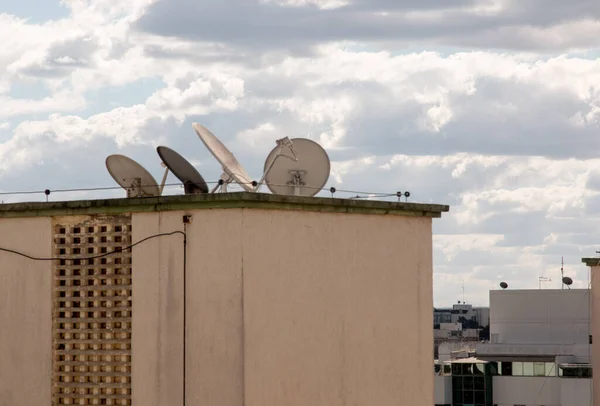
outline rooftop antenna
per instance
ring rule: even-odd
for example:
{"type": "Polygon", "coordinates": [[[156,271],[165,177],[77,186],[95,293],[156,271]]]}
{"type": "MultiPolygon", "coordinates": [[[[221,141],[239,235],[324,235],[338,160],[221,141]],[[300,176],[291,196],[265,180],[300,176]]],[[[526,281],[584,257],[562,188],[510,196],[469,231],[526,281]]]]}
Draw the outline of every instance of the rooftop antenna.
{"type": "Polygon", "coordinates": [[[564,257],[561,256],[561,282],[562,280],[561,286],[561,290],[564,289],[564,257]]]}
{"type": "Polygon", "coordinates": [[[313,197],[322,190],[329,178],[331,166],[329,157],[324,149],[317,142],[304,138],[296,138],[288,140],[293,146],[293,157],[283,154],[276,146],[265,159],[263,179],[272,193],[277,194],[313,197]],[[278,159],[283,156],[290,159],[278,159]]]}
{"type": "Polygon", "coordinates": [[[227,192],[227,188],[230,183],[234,181],[240,185],[245,190],[249,192],[254,191],[252,180],[248,174],[235,157],[219,139],[205,127],[197,123],[193,123],[192,126],[195,131],[207,148],[222,166],[223,173],[218,184],[210,191],[214,194],[219,188],[221,192],[227,192]]]}
{"type": "Polygon", "coordinates": [[[568,277],[563,277],[562,280],[562,284],[566,285],[568,288],[569,290],[570,288],[570,287],[573,283],[573,282],[572,278],[568,277]]]}
{"type": "Polygon", "coordinates": [[[197,134],[210,152],[222,166],[223,172],[217,185],[210,193],[216,192],[220,187],[220,192],[226,192],[228,184],[234,181],[240,185],[245,190],[249,192],[256,192],[261,188],[265,178],[270,171],[276,159],[281,156],[285,156],[293,161],[298,161],[295,149],[290,139],[286,137],[276,141],[276,146],[272,153],[274,156],[273,160],[265,170],[261,179],[259,182],[253,181],[235,157],[218,138],[205,127],[197,123],[193,123],[192,126],[197,134]],[[289,151],[290,155],[284,155],[285,150],[289,151]]]}
{"type": "Polygon", "coordinates": [[[165,168],[165,170],[160,186],[159,184],[159,189],[161,196],[164,189],[165,184],[169,173],[169,169],[165,164],[164,162],[161,162],[161,167],[165,168]]]}
{"type": "Polygon", "coordinates": [[[220,188],[220,192],[226,192],[228,184],[235,180],[247,192],[258,192],[265,182],[272,193],[281,194],[289,194],[305,196],[314,196],[323,188],[329,178],[330,172],[330,162],[326,152],[319,144],[311,140],[303,138],[290,139],[286,137],[276,141],[276,146],[270,153],[265,162],[262,176],[259,182],[253,181],[234,156],[216,136],[203,126],[197,123],[192,124],[195,131],[207,148],[222,166],[223,171],[219,183],[210,193],[216,192],[220,188]]]}
{"type": "Polygon", "coordinates": [[[169,170],[183,183],[185,194],[191,194],[208,193],[209,189],[207,184],[204,179],[192,164],[188,162],[185,158],[175,151],[165,146],[157,146],[157,152],[163,163],[167,168],[163,182],[164,183],[169,170]]]}
{"type": "Polygon", "coordinates": [[[160,196],[161,191],[154,177],[142,166],[134,160],[123,155],[115,154],[107,157],[105,163],[108,171],[113,178],[120,186],[126,190],[128,198],[133,197],[137,197],[160,196]]]}
{"type": "Polygon", "coordinates": [[[508,288],[508,284],[505,282],[500,282],[499,286],[500,284],[500,286],[503,290],[508,288]]]}
{"type": "Polygon", "coordinates": [[[550,278],[543,276],[539,276],[538,280],[539,282],[539,288],[541,291],[541,286],[542,282],[551,282],[551,278],[550,278]]]}
{"type": "Polygon", "coordinates": [[[464,281],[462,283],[462,289],[463,303],[467,303],[465,301],[465,296],[464,281]]]}

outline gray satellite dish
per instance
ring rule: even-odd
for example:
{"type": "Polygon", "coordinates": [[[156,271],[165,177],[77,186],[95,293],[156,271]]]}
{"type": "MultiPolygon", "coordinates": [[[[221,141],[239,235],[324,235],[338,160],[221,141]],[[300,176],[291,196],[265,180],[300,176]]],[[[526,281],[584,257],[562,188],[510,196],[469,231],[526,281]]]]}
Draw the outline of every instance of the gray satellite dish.
{"type": "Polygon", "coordinates": [[[505,282],[501,282],[500,285],[500,286],[502,289],[506,289],[508,286],[509,285],[505,282]]]}
{"type": "Polygon", "coordinates": [[[227,184],[233,180],[241,186],[245,190],[250,192],[254,191],[251,178],[235,157],[218,138],[202,125],[194,122],[192,125],[195,131],[207,148],[222,166],[223,172],[221,176],[224,184],[216,186],[212,193],[220,186],[222,191],[227,191],[227,184]]]}
{"type": "Polygon", "coordinates": [[[563,284],[565,284],[570,290],[570,285],[574,284],[572,278],[568,277],[563,277],[562,280],[563,284]]]}
{"type": "Polygon", "coordinates": [[[306,138],[296,138],[291,140],[293,157],[282,154],[280,144],[269,154],[264,164],[265,181],[270,191],[275,194],[307,196],[313,196],[322,190],[329,178],[331,166],[329,158],[326,152],[318,143],[306,138]],[[291,159],[280,159],[285,157],[291,159]]]}
{"type": "Polygon", "coordinates": [[[142,166],[134,160],[123,155],[115,154],[107,157],[105,162],[108,171],[116,182],[127,191],[127,197],[160,196],[159,186],[153,176],[142,166]]]}
{"type": "Polygon", "coordinates": [[[165,146],[160,146],[156,148],[158,154],[165,165],[184,185],[185,194],[189,194],[208,193],[209,189],[204,179],[196,169],[196,168],[177,152],[165,146]]]}

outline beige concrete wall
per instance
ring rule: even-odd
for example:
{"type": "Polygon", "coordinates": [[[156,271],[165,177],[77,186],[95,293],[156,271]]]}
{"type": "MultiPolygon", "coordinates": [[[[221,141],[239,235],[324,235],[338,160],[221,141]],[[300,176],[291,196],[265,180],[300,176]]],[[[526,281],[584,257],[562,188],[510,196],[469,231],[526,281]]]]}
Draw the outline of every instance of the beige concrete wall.
{"type": "MultiPolygon", "coordinates": [[[[240,209],[191,210],[192,223],[188,225],[187,276],[186,397],[188,405],[249,406],[285,406],[389,405],[408,404],[416,406],[433,404],[433,375],[431,371],[432,311],[431,218],[240,209]]],[[[183,349],[183,236],[175,235],[150,240],[133,248],[133,311],[132,388],[134,405],[182,405],[184,358],[183,349]]],[[[52,344],[52,263],[34,261],[0,252],[0,406],[51,404],[52,344]]],[[[11,248],[39,256],[52,256],[52,218],[0,219],[0,247],[11,248]]],[[[160,233],[183,230],[182,211],[133,214],[133,242],[160,233]]]]}
{"type": "MultiPolygon", "coordinates": [[[[52,310],[51,288],[52,278],[51,261],[34,261],[10,253],[0,252],[0,406],[35,406],[51,404],[52,349],[51,344],[52,310]]],[[[37,257],[50,257],[52,248],[52,231],[50,218],[31,218],[29,219],[0,219],[0,247],[17,250],[37,257]]]]}
{"type": "MultiPolygon", "coordinates": [[[[186,389],[188,405],[243,406],[243,366],[242,271],[241,241],[242,233],[242,209],[225,210],[197,210],[192,212],[192,223],[187,226],[188,241],[187,260],[187,304],[186,389]]],[[[182,236],[176,235],[152,240],[135,248],[133,254],[134,273],[133,292],[133,405],[181,405],[183,390],[183,255],[182,236]]],[[[133,216],[133,240],[138,241],[151,235],[183,229],[183,212],[172,212],[137,214],[133,216]]]]}
{"type": "MultiPolygon", "coordinates": [[[[432,343],[432,288],[431,219],[390,216],[354,215],[248,209],[213,210],[192,210],[192,223],[188,225],[186,387],[188,405],[251,406],[332,406],[349,404],[382,406],[404,404],[429,406],[433,404],[432,343]]],[[[183,264],[174,260],[181,251],[180,238],[167,237],[134,250],[134,350],[133,391],[135,404],[155,405],[166,404],[152,399],[167,399],[167,393],[172,394],[170,405],[181,404],[177,385],[181,375],[181,275],[183,264]],[[168,286],[175,286],[170,297],[168,286]]],[[[160,214],[133,214],[134,241],[156,233],[183,229],[181,211],[160,214]]]]}
{"type": "MultiPolygon", "coordinates": [[[[183,235],[174,235],[151,239],[133,248],[132,257],[132,292],[132,399],[134,405],[154,406],[173,405],[182,405],[183,396],[183,235]]],[[[139,241],[149,236],[183,229],[182,225],[175,213],[136,214],[132,220],[133,242],[139,241]]]]}
{"type": "Polygon", "coordinates": [[[187,397],[188,405],[200,405],[237,406],[244,405],[243,368],[244,357],[242,305],[242,279],[243,265],[242,246],[243,224],[242,209],[230,210],[205,210],[193,212],[192,224],[188,226],[188,264],[187,371],[187,397]]]}
{"type": "Polygon", "coordinates": [[[431,219],[387,216],[246,210],[243,219],[243,254],[245,357],[245,406],[291,406],[394,405],[429,406],[433,404],[432,345],[433,341],[432,288],[431,219]]]}
{"type": "Polygon", "coordinates": [[[591,326],[593,342],[591,347],[592,351],[592,365],[593,371],[597,371],[593,375],[593,384],[592,393],[594,406],[600,405],[600,373],[597,372],[600,370],[600,345],[598,344],[600,339],[600,311],[597,309],[600,309],[600,266],[592,266],[591,269],[591,326]]]}

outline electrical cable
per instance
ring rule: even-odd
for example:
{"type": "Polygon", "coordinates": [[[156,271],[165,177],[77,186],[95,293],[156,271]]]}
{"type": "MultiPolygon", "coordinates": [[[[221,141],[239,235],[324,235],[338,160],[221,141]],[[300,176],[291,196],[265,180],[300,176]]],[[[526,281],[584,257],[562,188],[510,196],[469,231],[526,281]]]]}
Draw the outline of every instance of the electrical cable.
{"type": "Polygon", "coordinates": [[[180,234],[184,236],[184,244],[186,241],[186,234],[182,231],[172,231],[174,232],[156,234],[142,239],[133,244],[123,248],[118,248],[112,251],[98,255],[93,256],[72,258],[56,257],[51,257],[45,258],[32,256],[19,251],[0,247],[0,251],[10,253],[27,258],[28,259],[36,261],[47,261],[68,260],[72,261],[77,260],[89,260],[101,258],[109,256],[113,254],[118,253],[125,251],[130,250],[134,247],[147,241],[155,238],[180,234]]]}
{"type": "MultiPolygon", "coordinates": [[[[64,193],[89,192],[119,190],[124,189],[120,186],[108,186],[106,187],[76,188],[48,189],[42,190],[0,192],[0,196],[36,195],[37,194],[48,196],[53,193],[64,193]]],[[[369,192],[332,188],[322,187],[324,188],[319,188],[308,186],[303,186],[304,189],[308,189],[331,192],[332,194],[337,193],[351,194],[356,196],[349,197],[352,199],[386,198],[389,198],[398,196],[398,192],[393,193],[369,192]]],[[[176,186],[183,187],[183,183],[169,183],[164,185],[164,187],[174,187],[176,186]]],[[[230,186],[237,185],[254,185],[254,182],[235,182],[230,186]]],[[[206,181],[207,185],[215,185],[221,183],[218,181],[206,181]]],[[[157,185],[141,185],[142,188],[155,186],[157,185]]],[[[273,186],[288,186],[290,185],[285,185],[273,184],[273,186]]]]}
{"type": "Polygon", "coordinates": [[[172,232],[155,234],[142,239],[124,248],[119,248],[109,252],[99,255],[84,257],[71,258],[51,257],[46,258],[42,257],[37,257],[14,250],[0,247],[0,252],[4,252],[17,255],[35,261],[78,260],[90,260],[104,257],[130,250],[136,246],[148,241],[156,238],[181,234],[183,237],[183,309],[183,368],[183,406],[186,404],[186,318],[187,308],[186,297],[187,287],[186,283],[187,269],[187,229],[185,221],[184,224],[184,231],[177,230],[172,232]]]}

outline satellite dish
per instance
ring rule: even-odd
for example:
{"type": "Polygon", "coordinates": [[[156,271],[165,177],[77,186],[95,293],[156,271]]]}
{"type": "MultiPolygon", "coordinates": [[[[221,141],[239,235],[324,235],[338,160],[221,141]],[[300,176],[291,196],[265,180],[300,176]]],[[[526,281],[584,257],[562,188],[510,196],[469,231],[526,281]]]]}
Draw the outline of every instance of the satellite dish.
{"type": "Polygon", "coordinates": [[[134,160],[123,155],[115,154],[107,157],[105,163],[108,171],[116,182],[127,191],[127,197],[160,196],[159,186],[153,176],[142,166],[134,160]]]}
{"type": "Polygon", "coordinates": [[[265,181],[270,191],[275,194],[307,196],[313,196],[322,190],[329,178],[331,166],[329,158],[326,152],[318,143],[306,138],[296,138],[290,140],[293,157],[282,154],[280,145],[271,151],[264,164],[265,181]]]}
{"type": "MultiPolygon", "coordinates": [[[[254,191],[251,178],[235,157],[218,138],[202,125],[194,122],[192,125],[195,131],[207,148],[222,166],[223,172],[221,179],[224,181],[222,185],[217,185],[217,187],[221,186],[222,191],[226,191],[226,185],[233,180],[239,184],[243,189],[250,192],[254,191]]],[[[213,192],[217,189],[215,188],[213,192]]]]}
{"type": "Polygon", "coordinates": [[[505,282],[501,282],[500,285],[501,288],[504,289],[508,288],[508,284],[505,282]]]}
{"type": "Polygon", "coordinates": [[[573,282],[572,278],[568,277],[563,277],[562,280],[563,284],[567,285],[568,287],[573,284],[573,282]]]}
{"type": "Polygon", "coordinates": [[[186,194],[208,193],[209,189],[204,179],[196,169],[196,168],[177,152],[165,146],[157,146],[157,152],[166,167],[183,183],[186,194]]]}

